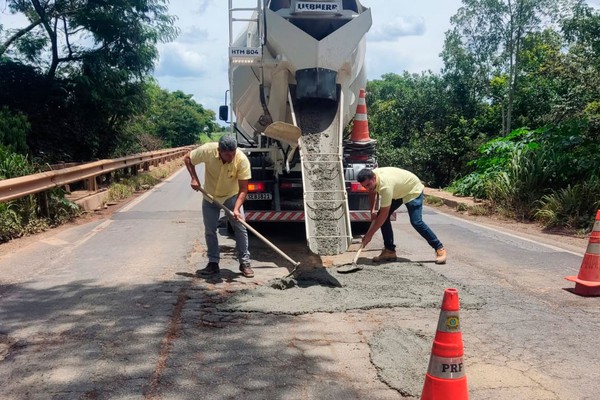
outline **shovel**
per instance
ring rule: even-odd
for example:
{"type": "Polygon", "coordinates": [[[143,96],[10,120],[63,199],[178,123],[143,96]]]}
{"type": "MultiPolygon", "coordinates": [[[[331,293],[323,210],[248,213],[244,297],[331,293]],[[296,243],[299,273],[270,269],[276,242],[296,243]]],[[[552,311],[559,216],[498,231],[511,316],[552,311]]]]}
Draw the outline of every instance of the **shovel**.
{"type": "Polygon", "coordinates": [[[278,140],[283,143],[286,143],[290,145],[290,149],[288,153],[288,158],[286,161],[286,170],[289,174],[290,169],[289,164],[293,156],[296,149],[299,145],[299,140],[301,136],[301,130],[298,126],[280,121],[276,121],[269,125],[261,135],[278,140]]]}
{"type": "Polygon", "coordinates": [[[289,144],[294,146],[298,146],[298,140],[301,136],[301,129],[297,126],[280,121],[276,121],[269,125],[264,131],[263,135],[289,144]]]}
{"type": "MultiPolygon", "coordinates": [[[[277,247],[242,219],[236,219],[243,225],[251,232],[260,239],[272,249],[288,261],[294,266],[294,272],[300,263],[295,261],[277,247]]],[[[219,202],[211,195],[206,192],[203,188],[199,188],[199,191],[218,206],[220,208],[231,218],[235,220],[234,213],[224,205],[219,202]]]]}
{"type": "Polygon", "coordinates": [[[359,271],[363,269],[363,267],[357,264],[357,261],[364,246],[363,247],[362,243],[354,258],[351,264],[346,264],[341,266],[337,268],[337,272],[340,273],[347,273],[359,271]]]}
{"type": "MultiPolygon", "coordinates": [[[[357,264],[357,261],[364,247],[361,242],[361,245],[354,258],[351,264],[344,264],[337,268],[337,272],[340,273],[349,273],[359,271],[363,269],[363,267],[357,264]]],[[[372,220],[368,230],[370,230],[373,225],[375,221],[376,220],[372,220]]]]}

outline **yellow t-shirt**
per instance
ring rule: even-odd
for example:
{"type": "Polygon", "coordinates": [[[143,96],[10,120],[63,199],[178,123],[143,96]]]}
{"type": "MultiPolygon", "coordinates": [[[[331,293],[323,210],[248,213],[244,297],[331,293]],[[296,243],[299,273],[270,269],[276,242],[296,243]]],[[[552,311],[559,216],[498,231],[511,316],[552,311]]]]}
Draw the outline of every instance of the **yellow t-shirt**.
{"type": "Polygon", "coordinates": [[[229,198],[238,194],[239,190],[238,180],[249,180],[251,177],[251,172],[250,163],[246,155],[239,149],[236,150],[236,154],[231,163],[223,163],[219,157],[218,150],[218,143],[212,142],[203,145],[190,152],[190,158],[193,165],[197,165],[201,163],[205,163],[205,170],[204,189],[218,201],[222,203],[229,198]]]}
{"type": "Polygon", "coordinates": [[[406,170],[394,167],[384,167],[374,169],[373,172],[375,174],[377,183],[376,190],[380,197],[380,209],[391,205],[393,199],[403,199],[403,205],[418,197],[424,191],[424,186],[416,175],[406,170]]]}

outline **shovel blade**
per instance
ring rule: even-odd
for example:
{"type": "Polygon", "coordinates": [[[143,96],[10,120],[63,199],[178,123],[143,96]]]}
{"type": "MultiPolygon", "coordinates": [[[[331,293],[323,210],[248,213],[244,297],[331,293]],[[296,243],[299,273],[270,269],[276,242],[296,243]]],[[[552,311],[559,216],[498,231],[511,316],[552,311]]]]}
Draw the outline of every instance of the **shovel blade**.
{"type": "Polygon", "coordinates": [[[301,132],[300,128],[294,125],[290,124],[280,121],[276,121],[268,126],[264,131],[263,135],[292,145],[298,145],[298,140],[301,136],[301,132]]]}
{"type": "Polygon", "coordinates": [[[337,270],[338,273],[349,273],[359,271],[363,269],[363,267],[353,263],[354,264],[345,265],[338,267],[337,270]]]}

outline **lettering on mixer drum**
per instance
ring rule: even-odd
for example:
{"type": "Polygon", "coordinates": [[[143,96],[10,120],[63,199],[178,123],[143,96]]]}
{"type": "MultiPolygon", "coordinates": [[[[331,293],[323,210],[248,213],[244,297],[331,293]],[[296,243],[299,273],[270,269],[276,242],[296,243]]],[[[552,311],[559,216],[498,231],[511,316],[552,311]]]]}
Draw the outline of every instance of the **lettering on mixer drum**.
{"type": "Polygon", "coordinates": [[[332,13],[338,12],[340,8],[338,3],[326,3],[304,2],[296,2],[296,12],[327,12],[332,13]]]}

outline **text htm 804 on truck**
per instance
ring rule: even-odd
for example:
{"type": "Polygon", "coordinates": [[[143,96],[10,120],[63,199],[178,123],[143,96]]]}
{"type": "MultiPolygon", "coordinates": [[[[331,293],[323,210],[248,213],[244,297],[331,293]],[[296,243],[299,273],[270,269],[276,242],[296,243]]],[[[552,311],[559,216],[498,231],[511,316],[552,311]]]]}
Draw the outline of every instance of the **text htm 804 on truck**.
{"type": "Polygon", "coordinates": [[[344,139],[344,129],[356,114],[355,123],[366,123],[366,112],[357,114],[357,106],[364,103],[365,71],[365,36],[372,23],[371,12],[357,0],[229,0],[229,60],[230,106],[224,106],[219,110],[221,119],[234,121],[232,127],[240,146],[248,156],[252,167],[252,178],[244,207],[247,221],[283,222],[304,221],[309,249],[318,255],[335,255],[346,251],[352,240],[352,225],[370,223],[368,196],[355,177],[363,167],[375,168],[374,143],[367,134],[344,139]],[[240,34],[234,37],[234,30],[237,22],[244,23],[240,34]]]}

